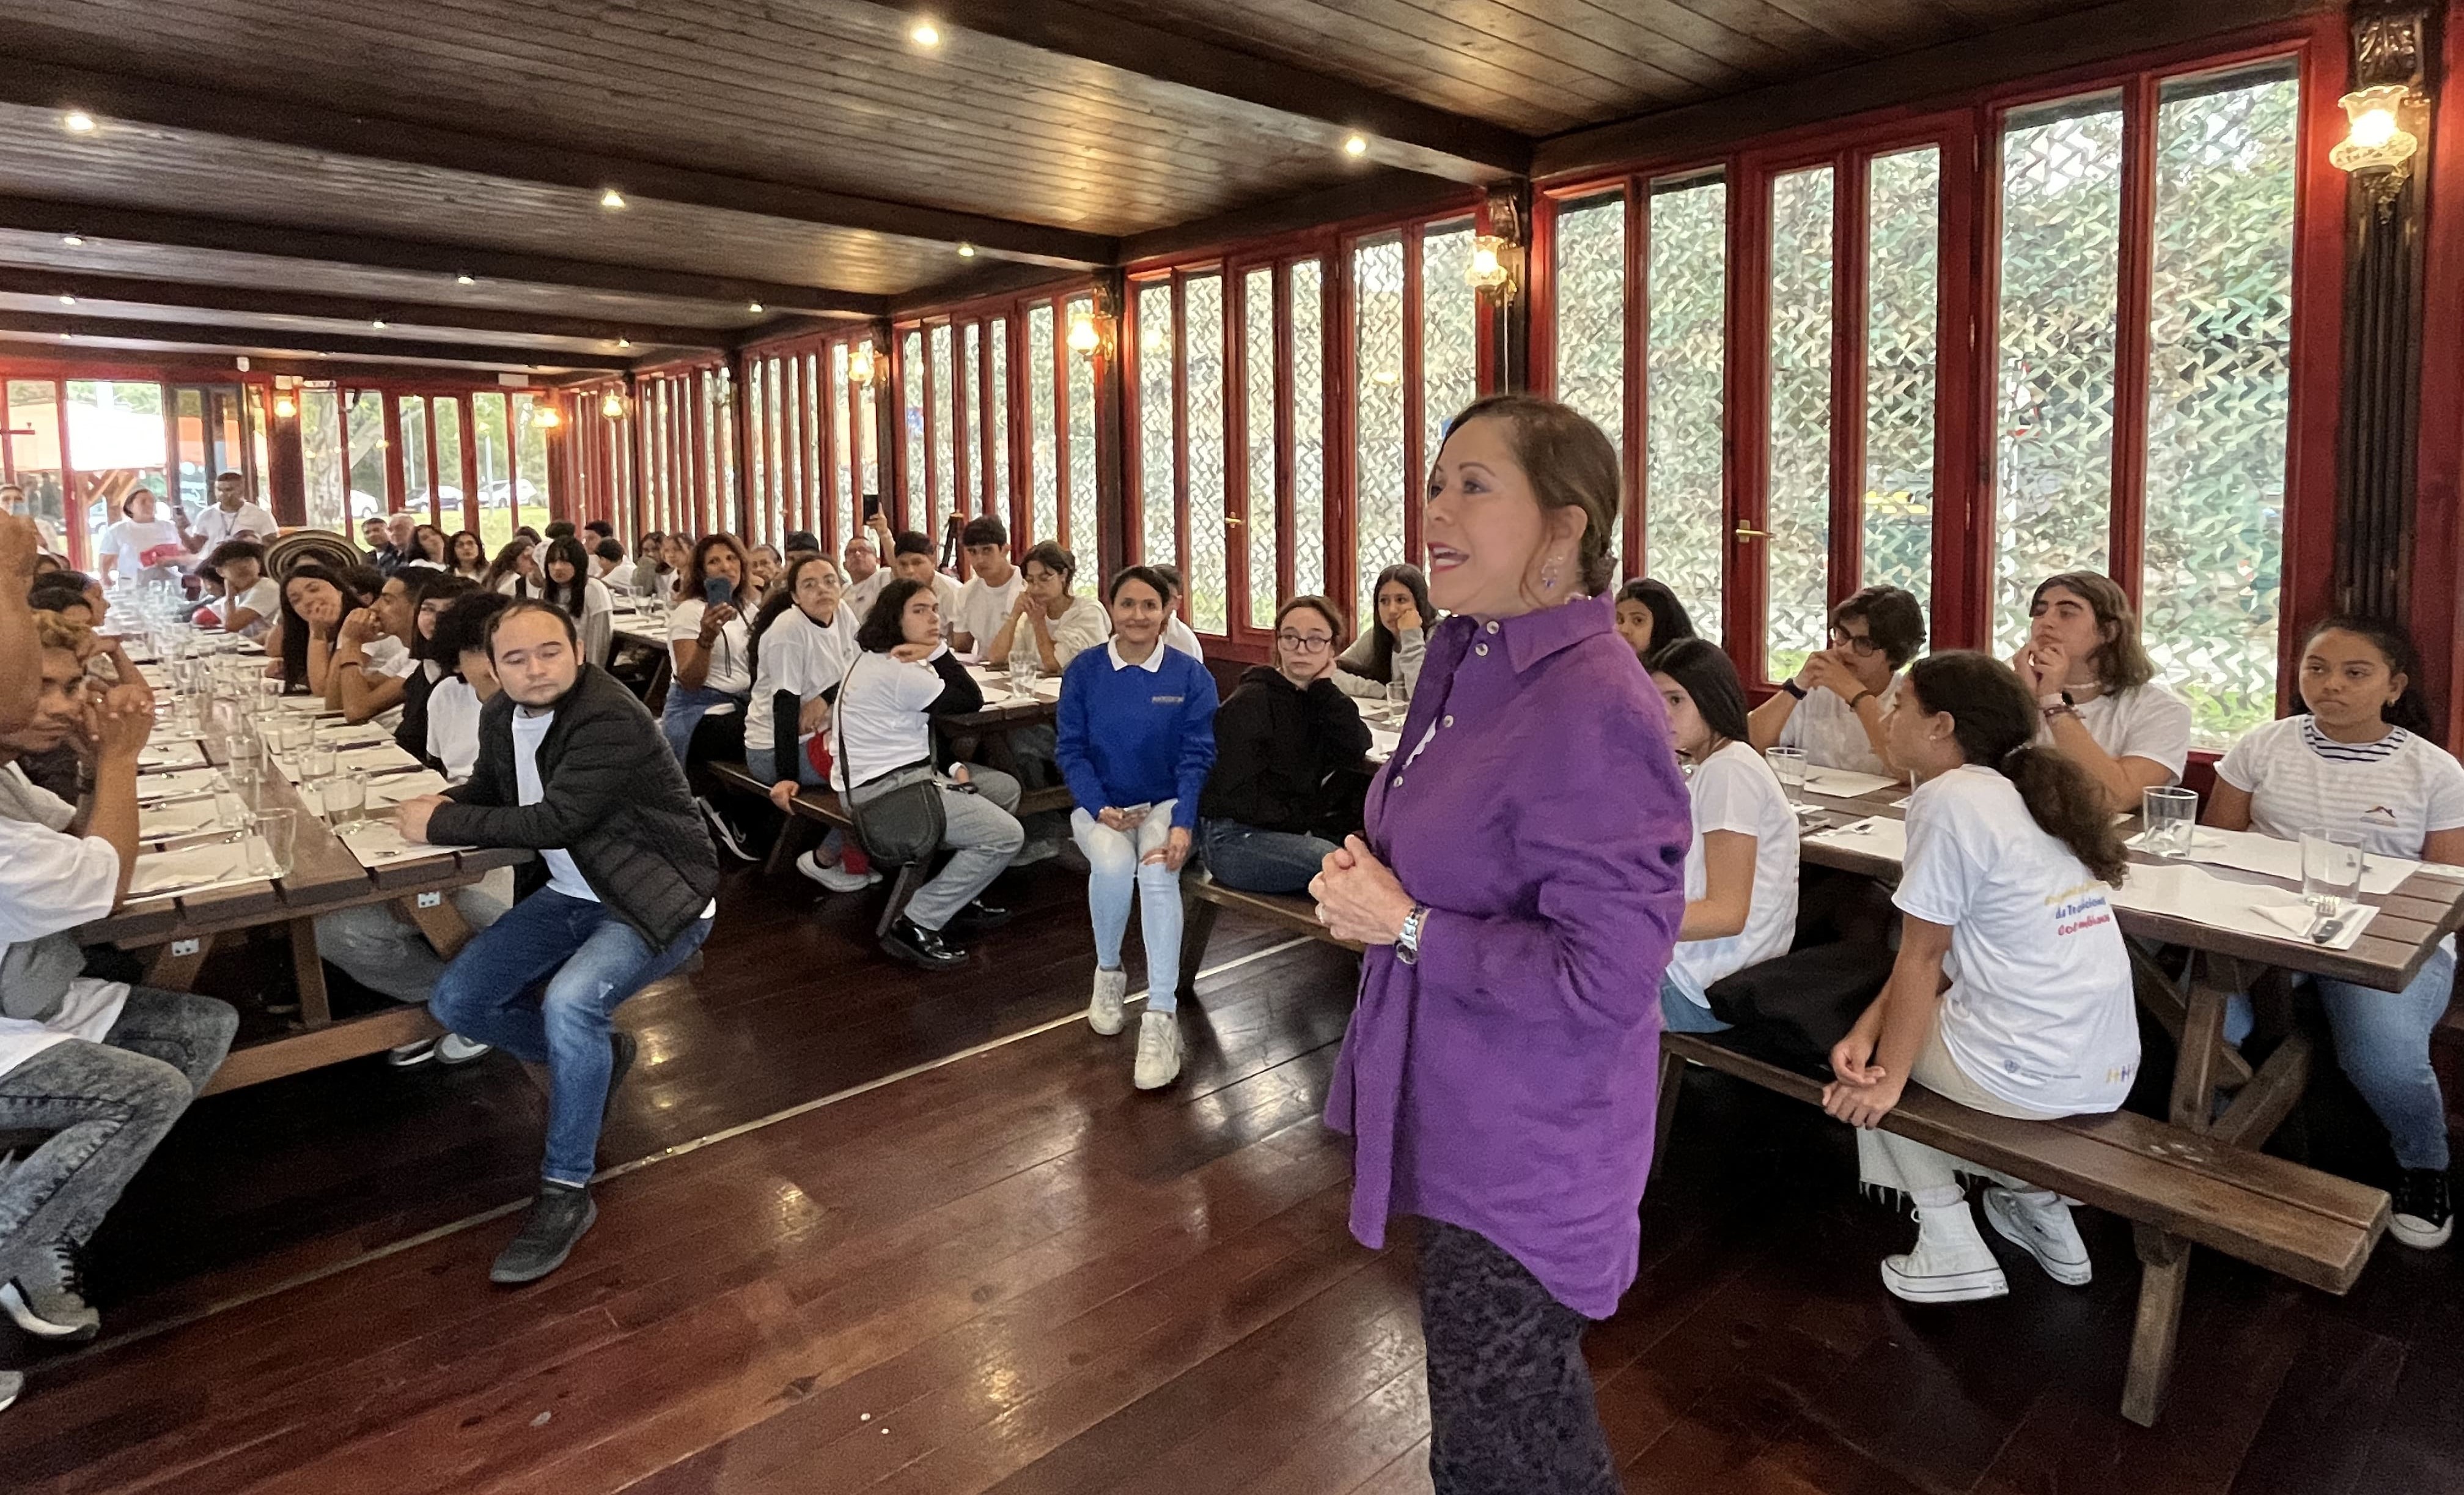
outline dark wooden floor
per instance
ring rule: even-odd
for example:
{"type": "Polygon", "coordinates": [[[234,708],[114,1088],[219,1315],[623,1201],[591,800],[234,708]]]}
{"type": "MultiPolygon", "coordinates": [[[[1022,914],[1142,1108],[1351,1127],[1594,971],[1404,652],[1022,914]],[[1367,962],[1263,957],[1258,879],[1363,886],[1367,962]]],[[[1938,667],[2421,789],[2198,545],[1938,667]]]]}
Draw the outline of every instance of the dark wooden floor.
{"type": "MultiPolygon", "coordinates": [[[[1129,1047],[1070,1023],[632,1171],[601,1186],[602,1221],[562,1273],[523,1291],[491,1290],[483,1274],[513,1223],[496,1219],[357,1261],[524,1194],[537,1161],[539,1097],[512,1063],[404,1075],[366,1061],[201,1103],[115,1216],[96,1253],[108,1338],[80,1355],[32,1358],[28,1397],[0,1417],[0,1489],[36,1491],[718,1492],[1379,1492],[1426,1490],[1425,1424],[1408,1250],[1370,1254],[1344,1234],[1348,1159],[1315,1119],[1350,1000],[1351,962],[1323,946],[1270,952],[1203,985],[1184,1083],[1158,1097],[1129,1089],[1129,1047]]],[[[1701,1075],[1688,1084],[1668,1163],[1644,1205],[1642,1279],[1587,1346],[1630,1491],[2333,1494],[2464,1489],[2464,1262],[2386,1247],[2351,1298],[2335,1301],[2202,1254],[2171,1407],[2153,1432],[2116,1414],[2136,1275],[2123,1228],[2090,1220],[2100,1282],[2064,1290],[2014,1261],[2011,1299],[1961,1308],[1910,1310],[1881,1291],[1874,1265],[1911,1227],[1855,1196],[1846,1135],[1802,1108],[1701,1075]]],[[[707,971],[627,1004],[646,1064],[620,1098],[604,1160],[637,1159],[1076,1011],[1089,968],[1077,881],[1050,866],[1012,881],[1025,917],[997,938],[998,968],[925,979],[863,953],[862,911],[736,878],[707,971]]],[[[1281,943],[1226,918],[1218,961],[1281,943]]]]}

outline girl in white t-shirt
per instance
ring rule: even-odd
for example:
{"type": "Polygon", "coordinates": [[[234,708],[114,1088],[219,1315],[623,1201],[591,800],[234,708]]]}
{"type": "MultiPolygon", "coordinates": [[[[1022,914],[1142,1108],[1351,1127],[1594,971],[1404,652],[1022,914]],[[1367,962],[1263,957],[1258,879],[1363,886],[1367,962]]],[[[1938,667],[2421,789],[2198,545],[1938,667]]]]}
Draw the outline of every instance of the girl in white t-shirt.
{"type": "MultiPolygon", "coordinates": [[[[2367,855],[2449,863],[2464,862],[2464,766],[2431,740],[2432,722],[2418,686],[2418,660],[2408,636],[2392,626],[2339,617],[2316,627],[2302,649],[2299,686],[2309,712],[2257,727],[2239,740],[2220,762],[2205,823],[2296,840],[2306,829],[2356,831],[2367,855]]],[[[2387,1129],[2402,1176],[2394,1192],[2390,1234],[2407,1245],[2428,1250],[2447,1242],[2453,1227],[2447,1179],[2450,1156],[2444,1098],[2431,1057],[2431,1038],[2452,997],[2457,957],[2452,936],[2439,947],[2404,993],[2389,993],[2323,978],[2315,981],[2343,1069],[2387,1129]]],[[[2228,1033],[2237,1039],[2249,1030],[2248,998],[2235,996],[2228,1033]]]]}
{"type": "Polygon", "coordinates": [[[2145,789],[2179,783],[2189,754],[2192,714],[2189,704],[2154,681],[2155,667],[2141,643],[2138,616],[2120,585],[2097,572],[2059,573],[2040,583],[2032,596],[2030,635],[2010,663],[2042,715],[2036,741],[2074,759],[2102,790],[2110,810],[2119,813],[2138,813],[2145,789]]]}
{"type": "Polygon", "coordinates": [[[1897,587],[1874,586],[1859,591],[1834,609],[1829,621],[1828,648],[1810,656],[1804,667],[1750,714],[1751,741],[1757,749],[1784,747],[1803,748],[1811,766],[1892,777],[1902,777],[1883,752],[1883,717],[1898,687],[1898,672],[1921,652],[1926,639],[1924,614],[1914,595],[1897,587]]]}
{"type": "MultiPolygon", "coordinates": [[[[751,628],[754,684],[745,716],[744,744],[747,771],[769,789],[772,803],[785,815],[802,787],[826,787],[827,737],[834,699],[857,653],[854,639],[860,626],[843,601],[843,578],[835,562],[818,553],[798,553],[790,560],[751,628]],[[823,767],[816,768],[811,743],[819,735],[823,767]]],[[[802,853],[796,863],[799,873],[835,892],[859,891],[881,879],[835,828],[825,838],[819,853],[802,853]]]]}
{"type": "Polygon", "coordinates": [[[2000,1234],[2030,1252],[2058,1283],[2087,1283],[2091,1265],[2066,1205],[2058,1196],[1878,1128],[1912,1081],[1973,1109],[2029,1120],[2110,1112],[2126,1100],[2140,1059],[2128,958],[2107,894],[2123,876],[2124,853],[2101,794],[2074,760],[2035,744],[2038,712],[2011,670],[1980,653],[1935,654],[1912,666],[1886,721],[1892,759],[1920,776],[1906,808],[1906,853],[1896,903],[1904,915],[1901,948],[1886,989],[1831,1054],[1837,1080],[1824,1090],[1825,1109],[1858,1127],[1864,1182],[1909,1194],[1921,1223],[1916,1248],[1881,1263],[1888,1290],[1911,1302],[1965,1302],[2006,1294],[2007,1281],[1969,1216],[1959,1171],[2000,1179],[1984,1196],[1985,1215],[2000,1234]]]}
{"type": "MultiPolygon", "coordinates": [[[[693,546],[679,573],[683,583],[669,620],[672,675],[663,710],[661,729],[687,770],[709,761],[740,761],[743,755],[743,709],[752,687],[750,616],[757,609],[748,556],[734,535],[715,531],[693,546]]],[[[718,808],[707,792],[697,792],[697,801],[723,847],[743,860],[754,860],[749,838],[718,808]]]]}
{"type": "Polygon", "coordinates": [[[1712,982],[1787,951],[1793,938],[1798,903],[1799,843],[1795,814],[1768,765],[1746,738],[1747,721],[1743,689],[1731,662],[1718,647],[1698,638],[1667,643],[1651,657],[1651,675],[1666,704],[1673,745],[1690,770],[1693,833],[1684,866],[1686,904],[1677,944],[1661,988],[1664,1027],[1674,1032],[1714,1032],[1729,1026],[1712,1014],[1705,992],[1712,982]]]}

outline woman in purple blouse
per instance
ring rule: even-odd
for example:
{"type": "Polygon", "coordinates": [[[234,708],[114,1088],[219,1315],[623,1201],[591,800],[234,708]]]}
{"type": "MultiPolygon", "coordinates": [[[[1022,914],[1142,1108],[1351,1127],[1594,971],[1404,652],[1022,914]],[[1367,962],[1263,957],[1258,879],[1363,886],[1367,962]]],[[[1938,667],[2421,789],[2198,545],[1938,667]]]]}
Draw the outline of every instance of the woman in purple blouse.
{"type": "Polygon", "coordinates": [[[1690,812],[1660,699],[1614,626],[1608,536],[1619,501],[1619,458],[1599,429],[1563,405],[1506,394],[1477,401],[1454,420],[1431,476],[1423,524],[1432,602],[1450,617],[1433,632],[1399,748],[1370,790],[1367,834],[1331,855],[1310,889],[1331,932],[1368,945],[1358,1003],[1332,1082],[1326,1119],[1357,1140],[1352,1230],[1366,1246],[1382,1247],[1391,1216],[1419,1216],[1420,1290],[1432,1418],[1431,1467],[1439,1495],[1589,1494],[1618,1489],[1578,1341],[1588,1322],[1609,1316],[1638,1271],[1639,1202],[1652,1155],[1660,1019],[1657,992],[1682,920],[1690,812]]]}

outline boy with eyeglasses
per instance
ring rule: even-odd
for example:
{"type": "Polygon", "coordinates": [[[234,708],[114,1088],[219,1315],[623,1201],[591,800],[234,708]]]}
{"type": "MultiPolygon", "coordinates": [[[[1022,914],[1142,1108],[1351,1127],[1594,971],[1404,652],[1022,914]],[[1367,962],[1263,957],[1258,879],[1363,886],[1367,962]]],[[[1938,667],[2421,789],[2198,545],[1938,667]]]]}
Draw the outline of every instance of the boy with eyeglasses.
{"type": "Polygon", "coordinates": [[[1828,648],[1811,655],[1800,671],[1748,716],[1751,744],[1758,752],[1779,746],[1805,749],[1809,766],[1896,778],[1904,776],[1885,755],[1882,720],[1899,686],[1899,672],[1923,650],[1925,637],[1924,614],[1914,596],[1898,587],[1877,586],[1863,589],[1839,604],[1831,614],[1828,648]]]}

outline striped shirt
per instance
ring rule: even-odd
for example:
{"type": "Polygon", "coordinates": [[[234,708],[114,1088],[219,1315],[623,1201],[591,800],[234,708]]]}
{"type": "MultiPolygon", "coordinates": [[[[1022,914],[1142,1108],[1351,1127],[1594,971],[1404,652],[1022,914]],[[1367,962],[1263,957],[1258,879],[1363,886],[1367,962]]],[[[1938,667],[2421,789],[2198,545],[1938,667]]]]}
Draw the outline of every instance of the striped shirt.
{"type": "Polygon", "coordinates": [[[2320,732],[2311,717],[2304,715],[2270,723],[2243,736],[2216,766],[2219,779],[2252,794],[2251,829],[2284,839],[2298,839],[2306,829],[2348,829],[2361,834],[2365,852],[2389,858],[2421,859],[2430,833],[2464,827],[2464,767],[2446,751],[2417,735],[2396,728],[2373,744],[2338,744],[2320,732]]]}

